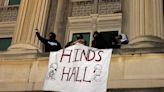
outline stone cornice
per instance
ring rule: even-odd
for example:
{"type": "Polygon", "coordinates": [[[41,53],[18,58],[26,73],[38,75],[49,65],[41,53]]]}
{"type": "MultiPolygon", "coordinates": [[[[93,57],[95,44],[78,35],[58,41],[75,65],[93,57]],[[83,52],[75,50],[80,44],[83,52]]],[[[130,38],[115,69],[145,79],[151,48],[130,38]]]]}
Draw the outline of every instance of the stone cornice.
{"type": "Polygon", "coordinates": [[[11,21],[9,22],[0,22],[0,38],[6,38],[14,36],[13,35],[14,29],[15,31],[15,26],[16,22],[15,21],[11,21]]]}
{"type": "Polygon", "coordinates": [[[117,28],[118,30],[121,26],[121,21],[122,15],[121,13],[117,13],[115,14],[111,14],[103,15],[93,14],[89,16],[85,16],[73,17],[69,17],[68,19],[69,27],[68,25],[69,30],[79,30],[77,29],[81,30],[85,29],[85,30],[89,29],[87,30],[92,30],[93,25],[96,25],[98,29],[108,29],[106,28],[111,29],[117,28]]]}

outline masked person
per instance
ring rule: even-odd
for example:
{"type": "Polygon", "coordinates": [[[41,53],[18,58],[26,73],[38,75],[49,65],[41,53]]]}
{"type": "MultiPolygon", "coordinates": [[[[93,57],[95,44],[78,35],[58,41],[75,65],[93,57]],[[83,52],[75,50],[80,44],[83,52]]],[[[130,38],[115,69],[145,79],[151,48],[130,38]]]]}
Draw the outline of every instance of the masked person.
{"type": "Polygon", "coordinates": [[[102,34],[96,31],[95,31],[93,35],[92,47],[100,49],[105,49],[109,47],[107,42],[104,38],[102,34]]]}
{"type": "MultiPolygon", "coordinates": [[[[56,51],[60,50],[61,49],[61,45],[60,44],[56,39],[56,34],[52,32],[49,33],[49,39],[46,39],[39,35],[41,34],[38,32],[36,32],[36,34],[38,38],[45,46],[45,52],[56,51]]],[[[38,30],[37,28],[36,30],[38,30]]]]}

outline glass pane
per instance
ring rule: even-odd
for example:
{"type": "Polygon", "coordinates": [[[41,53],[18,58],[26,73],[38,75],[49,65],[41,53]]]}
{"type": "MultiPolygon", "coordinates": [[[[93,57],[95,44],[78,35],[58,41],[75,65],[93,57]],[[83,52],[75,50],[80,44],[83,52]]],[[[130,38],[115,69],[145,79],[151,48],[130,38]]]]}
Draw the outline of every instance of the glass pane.
{"type": "MultiPolygon", "coordinates": [[[[90,40],[90,33],[88,32],[86,33],[79,33],[81,34],[82,34],[83,37],[86,42],[86,45],[89,46],[90,40]]],[[[72,40],[73,41],[77,40],[76,39],[76,36],[78,33],[73,33],[72,40]]]]}
{"type": "Polygon", "coordinates": [[[19,5],[20,4],[20,0],[9,0],[9,5],[19,5]]]}
{"type": "Polygon", "coordinates": [[[6,51],[9,46],[10,46],[11,42],[12,39],[10,38],[0,38],[0,51],[6,51]]]}

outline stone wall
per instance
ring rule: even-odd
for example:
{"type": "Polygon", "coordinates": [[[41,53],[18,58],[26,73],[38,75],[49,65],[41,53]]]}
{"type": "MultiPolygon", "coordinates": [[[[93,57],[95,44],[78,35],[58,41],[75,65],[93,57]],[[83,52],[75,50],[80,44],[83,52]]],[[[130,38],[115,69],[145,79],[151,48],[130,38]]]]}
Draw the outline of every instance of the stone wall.
{"type": "MultiPolygon", "coordinates": [[[[108,82],[108,86],[109,92],[149,92],[150,88],[155,88],[164,87],[164,54],[157,53],[155,54],[125,54],[118,54],[112,55],[112,58],[109,71],[110,71],[109,76],[108,82]],[[138,90],[136,91],[133,90],[138,90]]],[[[42,55],[29,53],[17,54],[4,53],[6,52],[0,54],[1,59],[0,60],[0,91],[32,91],[37,90],[37,91],[41,90],[44,82],[44,79],[47,68],[48,61],[48,57],[46,55],[46,57],[42,55]]],[[[153,89],[151,90],[156,90],[151,92],[163,92],[161,91],[157,91],[160,89],[153,89]]]]}

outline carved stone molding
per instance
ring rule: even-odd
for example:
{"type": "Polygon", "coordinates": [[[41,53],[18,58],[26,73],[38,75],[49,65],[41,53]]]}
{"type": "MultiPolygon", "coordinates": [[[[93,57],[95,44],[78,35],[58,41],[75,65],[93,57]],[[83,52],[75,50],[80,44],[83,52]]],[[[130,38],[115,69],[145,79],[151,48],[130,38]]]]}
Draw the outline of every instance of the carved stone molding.
{"type": "Polygon", "coordinates": [[[12,37],[15,29],[16,22],[0,22],[0,38],[7,38],[12,37]]]}

